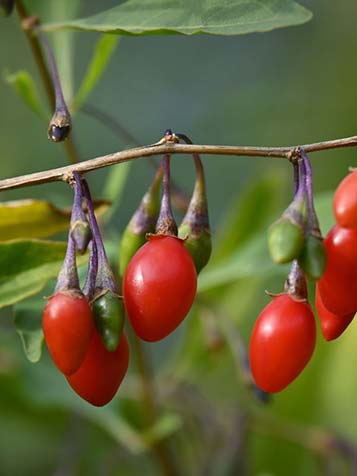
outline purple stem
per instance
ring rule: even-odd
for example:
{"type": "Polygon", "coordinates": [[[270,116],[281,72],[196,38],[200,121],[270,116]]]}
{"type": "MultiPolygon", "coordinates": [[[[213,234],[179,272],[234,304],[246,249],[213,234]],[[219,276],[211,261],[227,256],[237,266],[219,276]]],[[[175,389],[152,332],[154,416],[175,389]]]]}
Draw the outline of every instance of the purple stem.
{"type": "Polygon", "coordinates": [[[294,161],[293,165],[294,175],[294,197],[295,197],[299,188],[299,165],[297,161],[294,161]]]}
{"type": "Polygon", "coordinates": [[[163,179],[162,186],[163,190],[162,195],[161,206],[159,215],[156,226],[156,234],[163,234],[177,236],[177,226],[173,214],[171,206],[170,177],[170,155],[166,154],[163,159],[163,179]]]}
{"type": "Polygon", "coordinates": [[[307,203],[308,215],[308,226],[310,230],[314,229],[320,233],[319,225],[314,205],[313,190],[313,183],[312,170],[311,163],[305,151],[302,148],[301,155],[303,161],[302,165],[304,166],[305,170],[306,180],[305,178],[306,186],[307,203]]]}
{"type": "Polygon", "coordinates": [[[90,301],[93,299],[96,287],[96,282],[98,270],[98,256],[96,244],[93,239],[90,244],[90,252],[88,270],[86,281],[83,288],[83,293],[88,299],[90,301]]]}
{"type": "Polygon", "coordinates": [[[71,290],[75,289],[79,290],[79,281],[76,264],[76,248],[75,243],[71,236],[69,232],[67,249],[65,259],[58,277],[55,289],[55,293],[59,292],[63,290],[71,290]]]}
{"type": "Polygon", "coordinates": [[[38,25],[35,28],[38,34],[42,44],[46,51],[51,73],[52,78],[54,87],[55,97],[55,106],[56,112],[61,112],[69,116],[69,112],[64,98],[57,67],[53,52],[51,47],[46,36],[38,25]]]}
{"type": "Polygon", "coordinates": [[[96,245],[98,257],[98,270],[96,282],[96,288],[108,289],[117,294],[118,290],[114,278],[113,274],[108,261],[103,242],[98,224],[95,215],[92,200],[87,181],[83,178],[82,182],[84,195],[86,201],[88,212],[89,223],[94,240],[96,245]]]}
{"type": "Polygon", "coordinates": [[[86,217],[82,207],[82,188],[80,174],[74,170],[73,175],[75,181],[74,192],[74,199],[71,218],[71,224],[73,225],[75,221],[82,221],[87,222],[86,217]]]}

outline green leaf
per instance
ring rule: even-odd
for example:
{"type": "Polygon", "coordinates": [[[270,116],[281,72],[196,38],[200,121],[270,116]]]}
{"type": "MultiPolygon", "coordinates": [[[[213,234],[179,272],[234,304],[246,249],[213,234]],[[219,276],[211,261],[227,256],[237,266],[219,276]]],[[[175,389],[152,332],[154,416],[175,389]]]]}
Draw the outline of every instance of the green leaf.
{"type": "Polygon", "coordinates": [[[119,37],[115,35],[102,35],[97,42],[94,50],[92,59],[89,65],[83,81],[78,91],[74,101],[74,108],[77,109],[83,104],[91,91],[95,86],[102,75],[113,53],[118,42],[119,37]]]}
{"type": "Polygon", "coordinates": [[[37,87],[32,77],[26,70],[21,70],[14,73],[4,73],[5,80],[13,89],[16,93],[34,113],[38,115],[42,119],[46,119],[47,115],[42,105],[38,92],[37,87]]]}
{"type": "Polygon", "coordinates": [[[67,28],[80,30],[106,32],[124,35],[169,34],[182,34],[189,35],[203,33],[221,35],[233,35],[269,31],[277,28],[300,24],[309,21],[312,16],[311,12],[292,0],[233,0],[212,0],[198,1],[186,0],[176,1],[148,0],[144,2],[140,0],[129,0],[121,4],[91,17],[76,20],[45,25],[45,30],[52,31],[67,28]]]}
{"type": "Polygon", "coordinates": [[[287,267],[273,263],[268,252],[265,232],[250,239],[249,242],[230,255],[227,259],[214,266],[208,266],[200,275],[199,280],[198,291],[201,292],[209,290],[218,286],[224,285],[242,278],[251,277],[267,277],[287,273],[287,267]]]}
{"type": "MultiPolygon", "coordinates": [[[[71,209],[58,209],[49,202],[38,200],[27,199],[23,200],[4,202],[0,202],[0,241],[5,241],[20,238],[41,238],[48,237],[68,229],[71,213],[71,209]]],[[[103,200],[98,200],[94,203],[97,216],[103,214],[108,208],[110,202],[103,200]]]]}
{"type": "Polygon", "coordinates": [[[31,307],[29,304],[22,303],[16,306],[14,310],[15,314],[14,322],[16,330],[20,337],[24,350],[26,356],[29,361],[34,363],[39,361],[41,357],[44,338],[42,328],[42,314],[45,303],[41,302],[37,302],[37,304],[31,303],[31,307]]]}
{"type": "MultiPolygon", "coordinates": [[[[41,291],[49,279],[56,277],[62,265],[64,259],[67,243],[36,240],[15,240],[1,243],[0,244],[0,308],[13,304],[25,298],[33,295],[41,291]]],[[[77,259],[78,264],[83,263],[87,258],[84,256],[77,259]]]]}

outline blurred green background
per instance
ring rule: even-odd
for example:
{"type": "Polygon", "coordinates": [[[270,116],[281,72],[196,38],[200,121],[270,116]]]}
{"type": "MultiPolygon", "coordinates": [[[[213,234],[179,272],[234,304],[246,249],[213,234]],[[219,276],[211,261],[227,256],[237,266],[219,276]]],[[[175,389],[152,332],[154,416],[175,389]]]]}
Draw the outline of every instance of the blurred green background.
{"type": "MultiPolygon", "coordinates": [[[[13,326],[13,311],[9,307],[2,312],[0,343],[0,476],[41,475],[61,476],[164,475],[151,447],[165,437],[182,475],[252,475],[256,476],[339,475],[357,474],[350,461],[357,458],[357,422],[355,418],[357,325],[355,321],[337,342],[326,343],[319,337],[314,357],[301,376],[268,404],[262,404],[242,382],[241,340],[247,345],[254,320],[268,300],[263,290],[281,291],[285,270],[270,263],[265,247],[265,229],[288,204],[292,191],[291,165],[279,159],[220,157],[204,157],[215,255],[202,277],[198,303],[179,330],[164,342],[144,346],[154,366],[154,381],[161,418],[153,434],[143,430],[143,407],[140,402],[140,380],[133,365],[114,402],[104,409],[91,408],[73,394],[46,355],[35,365],[27,361],[13,326]]],[[[111,115],[143,144],[158,141],[167,127],[188,134],[194,142],[204,144],[279,145],[301,144],[355,135],[357,90],[356,85],[357,3],[353,1],[309,0],[299,2],[312,10],[315,18],[305,25],[259,34],[232,37],[196,36],[123,37],[103,77],[87,101],[111,115]]],[[[20,100],[4,80],[0,82],[0,146],[2,179],[67,164],[63,146],[48,142],[46,127],[20,100]]],[[[356,165],[353,148],[313,154],[314,183],[324,234],[331,225],[331,193],[351,165],[356,165]]],[[[121,198],[104,230],[114,261],[118,239],[152,177],[153,169],[143,160],[133,162],[121,198]]],[[[83,160],[130,147],[130,143],[81,111],[74,118],[74,139],[83,160]]],[[[29,48],[15,13],[10,19],[0,19],[0,46],[1,72],[29,69],[42,90],[29,48]]],[[[2,199],[41,198],[60,206],[71,206],[71,192],[67,186],[58,183],[3,192],[2,199]]],[[[93,33],[73,33],[74,85],[79,86],[98,35],[93,33]]],[[[189,195],[193,182],[193,166],[188,157],[176,156],[172,164],[174,179],[189,195]]],[[[87,174],[94,195],[102,199],[110,170],[105,169],[87,174]]],[[[112,0],[80,2],[79,16],[90,15],[119,3],[112,0]]],[[[50,17],[52,1],[27,1],[29,10],[50,17]]],[[[41,305],[43,292],[34,301],[41,305]]]]}

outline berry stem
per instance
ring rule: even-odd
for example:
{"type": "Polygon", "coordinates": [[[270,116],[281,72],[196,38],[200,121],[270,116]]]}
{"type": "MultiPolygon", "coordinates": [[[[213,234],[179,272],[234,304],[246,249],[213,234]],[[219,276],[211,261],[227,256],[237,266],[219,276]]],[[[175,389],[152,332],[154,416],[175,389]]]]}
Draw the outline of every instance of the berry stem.
{"type": "Polygon", "coordinates": [[[159,188],[162,181],[163,175],[163,167],[161,163],[157,170],[153,180],[151,184],[143,197],[141,202],[139,206],[130,220],[129,225],[131,231],[136,234],[141,234],[146,232],[150,227],[154,225],[157,214],[158,208],[158,198],[159,188]]]}
{"type": "Polygon", "coordinates": [[[166,235],[177,236],[177,227],[176,222],[174,218],[171,205],[170,180],[170,154],[166,154],[163,159],[162,163],[163,171],[162,194],[161,206],[159,215],[156,226],[156,234],[166,235]]]}
{"type": "Polygon", "coordinates": [[[79,281],[76,263],[76,248],[75,243],[71,236],[69,232],[67,249],[65,259],[58,277],[55,289],[55,294],[61,291],[70,290],[79,290],[79,281]]]}
{"type": "Polygon", "coordinates": [[[41,42],[43,46],[46,51],[52,79],[54,89],[55,101],[55,108],[56,112],[63,111],[69,116],[69,112],[65,101],[61,84],[57,67],[54,55],[52,49],[46,36],[37,24],[34,28],[38,34],[41,42]]]}
{"type": "Polygon", "coordinates": [[[93,239],[90,244],[90,251],[88,269],[87,277],[83,289],[83,293],[88,299],[90,302],[93,298],[95,293],[96,286],[96,282],[98,270],[98,256],[96,243],[93,239]]]}
{"type": "Polygon", "coordinates": [[[295,197],[298,191],[299,187],[299,165],[297,161],[294,161],[293,165],[294,181],[294,197],[295,197]]]}
{"type": "Polygon", "coordinates": [[[285,282],[285,286],[284,287],[285,293],[292,297],[295,300],[299,302],[306,302],[308,297],[307,284],[305,275],[303,271],[300,267],[297,260],[293,260],[292,264],[291,269],[285,282]]]}
{"type": "Polygon", "coordinates": [[[302,171],[305,171],[305,182],[306,186],[307,206],[308,215],[307,224],[308,230],[314,235],[321,238],[321,233],[318,220],[315,209],[314,205],[313,188],[313,180],[311,163],[305,151],[301,148],[302,166],[302,171]]]}
{"type": "Polygon", "coordinates": [[[34,23],[33,28],[37,33],[41,43],[46,51],[53,84],[55,100],[55,110],[50,122],[48,130],[48,137],[55,142],[59,142],[66,139],[71,129],[71,117],[65,101],[62,89],[58,71],[54,55],[52,49],[46,36],[41,30],[41,29],[38,23],[34,23]]]}
{"type": "Polygon", "coordinates": [[[107,289],[118,295],[118,291],[113,274],[108,261],[100,231],[95,215],[89,187],[86,180],[82,179],[83,192],[87,205],[89,222],[93,237],[94,243],[95,241],[98,257],[98,271],[96,281],[96,288],[107,289]]]}

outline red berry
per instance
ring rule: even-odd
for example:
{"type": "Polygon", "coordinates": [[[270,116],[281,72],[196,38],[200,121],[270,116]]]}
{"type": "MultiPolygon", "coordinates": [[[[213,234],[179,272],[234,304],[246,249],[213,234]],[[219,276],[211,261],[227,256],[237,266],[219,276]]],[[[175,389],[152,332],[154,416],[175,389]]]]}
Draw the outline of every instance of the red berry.
{"type": "Polygon", "coordinates": [[[194,263],[189,253],[184,246],[184,241],[172,236],[152,235],[147,243],[142,246],[134,256],[127,267],[124,278],[123,287],[124,301],[130,321],[137,335],[145,341],[157,341],[167,336],[178,326],[188,313],[193,303],[195,297],[197,284],[197,277],[194,263]]]}
{"type": "Polygon", "coordinates": [[[73,374],[67,377],[67,381],[76,393],[82,398],[95,406],[103,406],[110,402],[116,393],[128,369],[130,351],[126,335],[123,333],[117,349],[113,352],[108,351],[104,346],[102,341],[97,331],[94,331],[84,362],[78,370],[73,374]]]}
{"type": "Polygon", "coordinates": [[[317,286],[316,289],[316,308],[320,321],[321,330],[324,338],[327,342],[335,339],[339,337],[344,331],[348,326],[354,317],[355,313],[347,314],[349,315],[339,316],[331,312],[325,307],[323,303],[317,286]]]}
{"type": "Polygon", "coordinates": [[[313,353],[316,339],[316,327],[313,313],[309,305],[304,302],[298,302],[288,295],[284,294],[276,297],[267,305],[258,318],[255,324],[251,338],[249,354],[251,370],[255,381],[258,387],[266,392],[272,393],[281,391],[297,377],[308,363],[313,353]]]}
{"type": "Polygon", "coordinates": [[[71,375],[79,368],[85,357],[94,328],[92,312],[87,300],[82,294],[58,293],[50,298],[44,310],[42,324],[44,334],[47,346],[54,362],[60,371],[66,375],[71,375]]]}
{"type": "Polygon", "coordinates": [[[343,228],[336,224],[329,232],[324,241],[327,253],[327,263],[325,271],[322,277],[318,282],[318,287],[324,306],[331,312],[337,315],[341,316],[353,313],[357,310],[357,229],[351,229],[343,228]]]}
{"type": "Polygon", "coordinates": [[[337,223],[342,226],[348,228],[357,228],[357,172],[352,172],[343,179],[336,190],[334,197],[333,205],[334,213],[337,223]]]}

